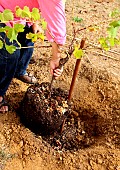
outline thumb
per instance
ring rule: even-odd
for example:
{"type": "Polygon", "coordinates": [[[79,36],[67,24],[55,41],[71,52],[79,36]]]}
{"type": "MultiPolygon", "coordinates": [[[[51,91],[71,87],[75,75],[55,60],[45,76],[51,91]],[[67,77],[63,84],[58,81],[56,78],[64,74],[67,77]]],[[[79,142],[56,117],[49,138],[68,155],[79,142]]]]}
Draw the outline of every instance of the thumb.
{"type": "Polygon", "coordinates": [[[53,76],[53,72],[54,72],[52,68],[50,68],[50,72],[53,76]]]}

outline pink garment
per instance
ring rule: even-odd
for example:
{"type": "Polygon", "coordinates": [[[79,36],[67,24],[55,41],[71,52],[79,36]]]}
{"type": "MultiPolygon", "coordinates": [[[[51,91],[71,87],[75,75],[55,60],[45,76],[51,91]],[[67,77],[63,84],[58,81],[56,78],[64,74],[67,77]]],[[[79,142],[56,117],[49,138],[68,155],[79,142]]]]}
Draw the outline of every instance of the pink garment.
{"type": "Polygon", "coordinates": [[[65,13],[64,9],[65,7],[63,1],[64,0],[16,0],[12,2],[10,1],[12,0],[0,0],[0,12],[3,12],[4,9],[9,9],[13,11],[14,12],[15,7],[18,6],[22,8],[25,6],[27,6],[31,9],[35,7],[35,8],[39,8],[42,14],[42,15],[45,19],[47,23],[47,28],[46,35],[49,41],[51,42],[55,41],[57,44],[61,44],[61,45],[65,43],[66,37],[66,26],[65,13]]]}

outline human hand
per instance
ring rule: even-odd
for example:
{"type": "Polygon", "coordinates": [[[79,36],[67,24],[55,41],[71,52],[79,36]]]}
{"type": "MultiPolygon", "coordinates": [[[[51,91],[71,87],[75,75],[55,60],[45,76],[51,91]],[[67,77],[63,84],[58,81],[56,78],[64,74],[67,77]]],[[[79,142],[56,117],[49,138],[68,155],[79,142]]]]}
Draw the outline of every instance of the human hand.
{"type": "Polygon", "coordinates": [[[38,23],[35,23],[32,25],[33,33],[37,34],[35,33],[43,33],[43,31],[41,27],[38,23]]]}
{"type": "Polygon", "coordinates": [[[61,77],[61,75],[63,71],[63,65],[60,69],[59,66],[59,59],[55,59],[57,60],[51,60],[50,63],[50,72],[53,76],[54,74],[55,79],[57,79],[60,75],[61,77]]]}

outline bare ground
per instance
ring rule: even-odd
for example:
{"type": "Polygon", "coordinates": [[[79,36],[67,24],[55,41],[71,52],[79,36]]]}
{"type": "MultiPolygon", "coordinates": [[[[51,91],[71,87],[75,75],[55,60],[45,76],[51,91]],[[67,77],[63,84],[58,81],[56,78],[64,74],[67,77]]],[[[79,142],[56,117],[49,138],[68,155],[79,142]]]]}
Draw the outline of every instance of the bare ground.
{"type": "MultiPolygon", "coordinates": [[[[67,48],[70,43],[72,34],[72,19],[75,15],[84,20],[80,23],[76,24],[76,27],[82,27],[94,24],[101,26],[96,32],[82,31],[78,34],[78,39],[87,38],[85,53],[84,57],[82,59],[72,98],[74,114],[81,120],[84,131],[83,132],[88,138],[89,146],[78,148],[80,149],[68,150],[70,149],[64,150],[56,149],[50,145],[47,141],[40,136],[37,136],[20,122],[20,119],[16,112],[16,111],[26,91],[29,86],[23,83],[18,80],[14,79],[7,93],[7,98],[10,104],[10,111],[5,114],[0,114],[0,169],[3,170],[50,170],[54,169],[62,170],[60,169],[69,170],[119,170],[120,168],[120,59],[119,55],[120,51],[120,47],[114,47],[111,52],[104,52],[94,46],[95,45],[100,34],[105,36],[106,32],[105,29],[108,23],[108,14],[115,8],[120,8],[120,2],[116,0],[115,2],[85,0],[81,1],[77,0],[75,1],[67,0],[66,6],[67,26],[67,40],[65,48],[67,48]]],[[[44,82],[50,82],[51,76],[49,73],[49,62],[51,54],[50,48],[35,48],[33,57],[35,61],[34,63],[29,65],[28,71],[32,71],[38,79],[39,83],[44,82]]],[[[69,91],[76,60],[73,56],[65,66],[63,74],[58,80],[54,82],[54,86],[69,91]]],[[[40,45],[37,41],[36,46],[40,45]]],[[[49,43],[45,44],[49,46],[49,43]]]]}

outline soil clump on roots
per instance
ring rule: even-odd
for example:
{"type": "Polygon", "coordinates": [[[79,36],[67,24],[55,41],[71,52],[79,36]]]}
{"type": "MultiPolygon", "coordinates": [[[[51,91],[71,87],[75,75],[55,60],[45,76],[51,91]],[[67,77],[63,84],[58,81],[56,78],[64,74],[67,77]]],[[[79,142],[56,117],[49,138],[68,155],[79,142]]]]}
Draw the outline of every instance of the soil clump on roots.
{"type": "Polygon", "coordinates": [[[46,82],[44,82],[40,84],[33,85],[28,88],[20,107],[21,112],[22,112],[21,119],[26,125],[36,133],[44,135],[46,135],[54,133],[54,131],[59,130],[60,130],[62,123],[63,125],[64,120],[70,113],[70,105],[67,99],[69,97],[68,96],[67,92],[64,91],[59,88],[53,88],[50,93],[50,83],[46,82]]]}

